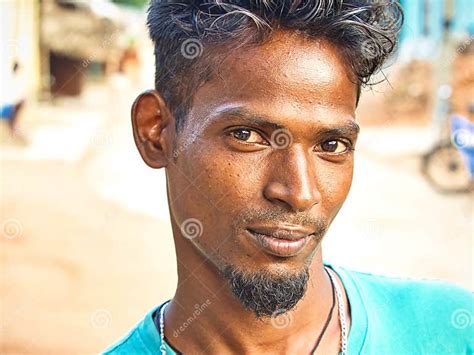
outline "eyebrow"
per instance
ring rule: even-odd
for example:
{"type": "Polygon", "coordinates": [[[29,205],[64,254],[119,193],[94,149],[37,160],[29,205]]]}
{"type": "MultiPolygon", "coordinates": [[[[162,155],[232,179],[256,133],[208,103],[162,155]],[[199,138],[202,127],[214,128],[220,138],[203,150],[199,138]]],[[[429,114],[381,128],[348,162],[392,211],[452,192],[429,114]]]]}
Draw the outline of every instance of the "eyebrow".
{"type": "MultiPolygon", "coordinates": [[[[239,119],[257,127],[266,128],[270,128],[275,130],[278,129],[282,129],[286,128],[282,125],[272,122],[270,118],[264,115],[258,115],[251,112],[245,109],[237,107],[238,108],[232,107],[234,108],[226,108],[218,111],[215,115],[218,118],[231,116],[239,119]]],[[[219,118],[215,121],[220,120],[219,118]]]]}
{"type": "MultiPolygon", "coordinates": [[[[278,124],[274,122],[267,116],[253,113],[243,108],[237,107],[230,108],[225,108],[217,112],[212,116],[219,117],[214,120],[219,121],[225,117],[228,119],[229,116],[242,120],[251,125],[262,128],[269,128],[274,130],[281,129],[286,129],[285,125],[278,124]]],[[[357,135],[360,131],[360,126],[353,120],[348,120],[338,127],[323,127],[318,133],[318,135],[331,135],[335,136],[344,135],[357,135]]]]}

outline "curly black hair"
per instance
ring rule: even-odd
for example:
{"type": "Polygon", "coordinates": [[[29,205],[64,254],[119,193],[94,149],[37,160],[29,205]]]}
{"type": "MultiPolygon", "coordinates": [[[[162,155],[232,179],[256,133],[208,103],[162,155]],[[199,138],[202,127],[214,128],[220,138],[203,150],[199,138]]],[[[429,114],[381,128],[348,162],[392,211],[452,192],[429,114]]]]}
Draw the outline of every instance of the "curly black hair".
{"type": "Polygon", "coordinates": [[[210,79],[216,67],[217,60],[221,59],[233,49],[249,45],[258,45],[269,39],[273,31],[280,29],[288,29],[311,38],[328,40],[339,48],[357,80],[359,97],[361,86],[368,84],[371,76],[382,68],[383,64],[396,48],[398,36],[403,22],[403,13],[400,4],[395,0],[152,0],[148,10],[148,22],[149,32],[155,47],[155,88],[162,94],[175,118],[178,132],[182,125],[185,117],[192,104],[193,93],[204,83],[210,79]]]}

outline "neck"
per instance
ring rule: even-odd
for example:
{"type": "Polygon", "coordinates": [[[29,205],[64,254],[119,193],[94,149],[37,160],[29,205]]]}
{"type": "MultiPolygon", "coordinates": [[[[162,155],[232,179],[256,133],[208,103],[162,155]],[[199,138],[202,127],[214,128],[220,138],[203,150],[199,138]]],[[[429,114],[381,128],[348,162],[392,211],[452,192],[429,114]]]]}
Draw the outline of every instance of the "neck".
{"type": "MultiPolygon", "coordinates": [[[[186,266],[178,261],[178,285],[175,296],[166,309],[165,320],[165,336],[173,347],[184,353],[202,352],[207,353],[235,352],[242,353],[256,352],[261,353],[309,353],[325,323],[332,304],[332,289],[330,280],[323,267],[321,249],[319,248],[313,258],[310,268],[310,277],[305,295],[292,310],[275,319],[257,320],[254,313],[244,308],[232,292],[226,280],[216,267],[195,252],[186,252],[186,259],[177,258],[186,261],[186,266]]],[[[318,349],[338,347],[340,332],[336,305],[331,321],[318,349]]],[[[182,250],[181,246],[177,250],[182,250]]]]}

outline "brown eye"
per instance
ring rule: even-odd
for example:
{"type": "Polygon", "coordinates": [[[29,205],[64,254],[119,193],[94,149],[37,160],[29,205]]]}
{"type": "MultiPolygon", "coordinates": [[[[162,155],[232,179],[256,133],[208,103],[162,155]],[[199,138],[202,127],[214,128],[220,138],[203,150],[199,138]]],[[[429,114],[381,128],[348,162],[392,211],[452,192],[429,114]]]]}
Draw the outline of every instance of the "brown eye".
{"type": "Polygon", "coordinates": [[[339,153],[343,153],[348,150],[350,148],[348,144],[340,140],[329,140],[324,142],[320,145],[322,151],[328,153],[334,153],[338,154],[339,153]]]}
{"type": "Polygon", "coordinates": [[[251,135],[250,131],[245,129],[238,129],[240,130],[235,130],[231,132],[231,135],[240,140],[247,141],[251,135]]]}
{"type": "Polygon", "coordinates": [[[231,135],[238,140],[242,141],[246,143],[267,144],[265,139],[257,132],[252,130],[243,128],[239,128],[234,130],[230,132],[231,135]]]}

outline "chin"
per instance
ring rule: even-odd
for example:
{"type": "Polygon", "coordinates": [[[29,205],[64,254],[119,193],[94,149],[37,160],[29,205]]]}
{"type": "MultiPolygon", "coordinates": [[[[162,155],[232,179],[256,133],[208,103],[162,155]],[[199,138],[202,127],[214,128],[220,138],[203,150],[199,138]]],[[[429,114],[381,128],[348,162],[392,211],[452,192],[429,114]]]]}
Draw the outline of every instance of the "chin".
{"type": "Polygon", "coordinates": [[[224,270],[224,275],[228,282],[233,293],[241,303],[245,309],[253,312],[257,318],[261,318],[274,317],[279,314],[284,313],[294,308],[299,301],[305,294],[309,277],[309,268],[303,264],[299,270],[289,270],[283,266],[277,266],[273,265],[256,271],[246,269],[240,266],[234,266],[228,265],[224,270]]]}

